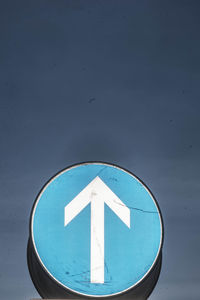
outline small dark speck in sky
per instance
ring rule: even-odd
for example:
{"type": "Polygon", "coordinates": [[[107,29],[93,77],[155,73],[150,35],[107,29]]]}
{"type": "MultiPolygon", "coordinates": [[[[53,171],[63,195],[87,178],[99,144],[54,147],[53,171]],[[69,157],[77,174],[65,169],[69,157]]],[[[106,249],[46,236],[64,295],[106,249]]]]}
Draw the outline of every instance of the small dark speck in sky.
{"type": "Polygon", "coordinates": [[[89,99],[88,103],[90,103],[90,104],[96,100],[94,97],[90,99],[89,99]]]}

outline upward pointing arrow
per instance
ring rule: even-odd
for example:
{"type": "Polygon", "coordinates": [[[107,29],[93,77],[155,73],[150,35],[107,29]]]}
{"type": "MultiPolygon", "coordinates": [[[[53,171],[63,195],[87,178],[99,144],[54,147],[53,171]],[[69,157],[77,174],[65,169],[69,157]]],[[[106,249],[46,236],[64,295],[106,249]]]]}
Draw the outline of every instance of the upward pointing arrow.
{"type": "Polygon", "coordinates": [[[91,201],[91,239],[90,262],[90,279],[91,283],[104,283],[104,202],[108,205],[113,212],[130,228],[130,210],[104,182],[97,176],[97,177],[88,184],[69,204],[65,206],[65,210],[64,225],[68,225],[74,217],[75,218],[91,201]]]}

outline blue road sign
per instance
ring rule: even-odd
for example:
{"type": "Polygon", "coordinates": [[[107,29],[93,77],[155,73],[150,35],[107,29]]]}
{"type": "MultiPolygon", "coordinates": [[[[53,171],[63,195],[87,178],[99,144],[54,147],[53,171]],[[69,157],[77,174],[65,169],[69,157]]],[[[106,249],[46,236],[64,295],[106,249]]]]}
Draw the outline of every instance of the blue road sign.
{"type": "Polygon", "coordinates": [[[155,264],[161,250],[163,230],[160,212],[154,198],[148,189],[139,179],[129,172],[117,166],[104,163],[93,162],[75,165],[60,172],[47,183],[38,196],[34,205],[31,221],[31,231],[34,249],[40,262],[51,278],[68,290],[83,295],[105,297],[119,294],[133,288],[147,276],[155,264]]]}

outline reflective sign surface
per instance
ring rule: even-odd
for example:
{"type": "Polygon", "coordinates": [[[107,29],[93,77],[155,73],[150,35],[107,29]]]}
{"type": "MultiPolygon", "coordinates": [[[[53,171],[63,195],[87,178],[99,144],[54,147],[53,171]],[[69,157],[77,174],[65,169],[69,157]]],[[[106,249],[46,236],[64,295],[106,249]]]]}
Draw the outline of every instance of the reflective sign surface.
{"type": "Polygon", "coordinates": [[[129,172],[117,166],[101,163],[86,163],[73,166],[61,172],[48,182],[37,198],[33,211],[31,228],[34,247],[40,262],[52,278],[66,288],[77,293],[89,296],[107,296],[121,293],[137,285],[151,270],[160,252],[162,241],[162,226],[161,217],[156,203],[152,195],[142,182],[129,172]]]}

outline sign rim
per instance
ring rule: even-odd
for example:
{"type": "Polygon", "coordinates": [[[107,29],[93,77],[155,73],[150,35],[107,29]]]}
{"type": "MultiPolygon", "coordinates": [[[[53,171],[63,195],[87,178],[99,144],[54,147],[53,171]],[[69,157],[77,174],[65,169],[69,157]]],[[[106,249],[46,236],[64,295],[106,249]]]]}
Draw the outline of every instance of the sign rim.
{"type": "Polygon", "coordinates": [[[48,276],[67,291],[82,296],[93,298],[100,298],[111,297],[123,294],[140,285],[143,280],[149,275],[156,264],[160,254],[163,246],[164,234],[164,230],[163,219],[160,208],[156,199],[150,189],[146,185],[140,178],[130,171],[116,164],[100,161],[85,161],[87,162],[82,162],[71,165],[59,171],[54,175],[45,183],[36,197],[31,210],[29,228],[31,240],[32,242],[34,251],[39,262],[41,266],[48,276]],[[155,204],[156,208],[157,208],[160,221],[161,232],[159,249],[155,258],[151,266],[141,279],[131,286],[119,292],[111,294],[103,295],[93,295],[79,292],[65,285],[53,276],[44,264],[37,250],[35,243],[33,231],[33,222],[36,208],[42,194],[52,181],[62,174],[69,170],[82,165],[89,165],[94,164],[105,165],[110,166],[123,171],[127,173],[133,177],[139,182],[140,182],[150,195],[155,204]]]}

